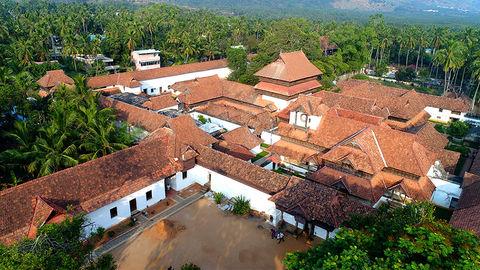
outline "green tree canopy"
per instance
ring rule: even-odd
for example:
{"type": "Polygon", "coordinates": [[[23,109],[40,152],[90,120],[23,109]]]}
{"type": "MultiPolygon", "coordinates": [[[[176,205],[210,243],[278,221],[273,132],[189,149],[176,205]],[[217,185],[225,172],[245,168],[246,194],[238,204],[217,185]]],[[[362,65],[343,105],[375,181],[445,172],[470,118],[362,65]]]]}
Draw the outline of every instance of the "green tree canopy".
{"type": "Polygon", "coordinates": [[[97,261],[93,261],[91,254],[94,246],[82,240],[83,227],[86,219],[82,216],[76,216],[72,218],[68,218],[63,222],[59,224],[48,224],[39,228],[37,235],[34,239],[25,239],[11,246],[5,246],[0,244],[0,269],[10,270],[27,269],[34,269],[55,270],[59,269],[66,270],[72,269],[73,270],[83,269],[96,270],[112,270],[116,268],[112,255],[107,255],[100,257],[97,261]]]}
{"type": "Polygon", "coordinates": [[[444,221],[434,219],[434,206],[428,202],[411,204],[397,208],[382,207],[372,214],[361,217],[354,217],[345,224],[349,229],[343,228],[339,231],[335,238],[327,240],[305,252],[297,252],[288,254],[284,260],[285,265],[289,270],[328,269],[433,269],[480,269],[480,242],[478,237],[469,232],[454,228],[444,221]]]}

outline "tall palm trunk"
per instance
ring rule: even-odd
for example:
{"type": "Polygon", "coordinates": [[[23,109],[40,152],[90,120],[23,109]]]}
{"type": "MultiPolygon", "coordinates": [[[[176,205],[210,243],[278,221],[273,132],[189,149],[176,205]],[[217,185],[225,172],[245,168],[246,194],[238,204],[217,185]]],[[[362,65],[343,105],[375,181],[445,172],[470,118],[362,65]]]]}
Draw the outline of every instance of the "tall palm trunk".
{"type": "Polygon", "coordinates": [[[466,71],[466,67],[463,68],[463,69],[461,81],[460,85],[460,89],[461,91],[463,86],[465,74],[466,71]]]}
{"type": "Polygon", "coordinates": [[[408,66],[408,62],[409,58],[410,49],[407,49],[407,51],[406,62],[404,63],[406,63],[405,66],[408,66]]]}
{"type": "Polygon", "coordinates": [[[416,65],[415,72],[419,71],[418,70],[418,66],[420,55],[421,48],[419,45],[417,56],[416,65]]]}
{"type": "Polygon", "coordinates": [[[471,110],[473,111],[475,107],[475,105],[477,93],[479,89],[480,85],[480,79],[477,84],[477,86],[473,97],[471,110]]]}
{"type": "Polygon", "coordinates": [[[398,56],[398,61],[397,62],[399,66],[400,64],[400,57],[402,46],[401,44],[399,47],[398,54],[397,58],[398,56]]]}

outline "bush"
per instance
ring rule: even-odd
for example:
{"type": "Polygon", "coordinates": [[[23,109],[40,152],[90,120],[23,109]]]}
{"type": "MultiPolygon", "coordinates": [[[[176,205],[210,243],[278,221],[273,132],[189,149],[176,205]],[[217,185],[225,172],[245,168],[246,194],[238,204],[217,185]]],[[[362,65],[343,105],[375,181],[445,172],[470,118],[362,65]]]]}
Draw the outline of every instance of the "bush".
{"type": "Polygon", "coordinates": [[[219,192],[214,192],[214,200],[216,204],[220,204],[225,196],[223,193],[219,192]]]}
{"type": "Polygon", "coordinates": [[[202,269],[198,266],[192,263],[187,263],[189,264],[185,264],[181,266],[181,270],[200,270],[202,269]]]}
{"type": "Polygon", "coordinates": [[[113,238],[115,235],[116,234],[115,231],[108,231],[107,234],[109,238],[113,238]]]}
{"type": "Polygon", "coordinates": [[[447,129],[445,125],[440,123],[436,123],[434,127],[438,132],[446,134],[444,133],[446,133],[446,129],[447,129]]]}
{"type": "Polygon", "coordinates": [[[105,233],[105,228],[101,227],[98,227],[95,232],[94,234],[100,238],[102,238],[105,233]]]}
{"type": "Polygon", "coordinates": [[[251,209],[250,206],[250,201],[248,200],[243,196],[238,196],[233,198],[233,208],[232,212],[236,215],[245,215],[249,213],[251,209]]]}
{"type": "Polygon", "coordinates": [[[388,72],[388,66],[386,62],[385,61],[381,61],[375,68],[375,75],[381,77],[388,72]]]}
{"type": "Polygon", "coordinates": [[[462,145],[460,145],[449,143],[445,149],[461,153],[463,157],[464,156],[468,156],[468,155],[470,152],[469,148],[466,147],[462,145]]]}
{"type": "Polygon", "coordinates": [[[208,122],[206,118],[202,115],[198,115],[198,119],[202,124],[206,124],[208,122]]]}
{"type": "Polygon", "coordinates": [[[461,138],[465,136],[468,132],[470,128],[470,127],[467,123],[460,121],[454,121],[456,122],[452,122],[447,129],[447,133],[452,136],[455,137],[461,138]]]}
{"type": "Polygon", "coordinates": [[[396,72],[395,77],[397,81],[404,81],[409,82],[413,81],[416,77],[416,74],[414,69],[410,67],[405,67],[407,68],[401,68],[396,72]]]}

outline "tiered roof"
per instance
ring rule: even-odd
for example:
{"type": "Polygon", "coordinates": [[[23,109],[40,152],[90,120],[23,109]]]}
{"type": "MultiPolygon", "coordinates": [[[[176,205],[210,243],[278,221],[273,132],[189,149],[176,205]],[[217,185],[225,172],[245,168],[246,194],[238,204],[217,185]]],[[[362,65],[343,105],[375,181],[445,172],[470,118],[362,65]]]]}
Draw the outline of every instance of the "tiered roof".
{"type": "Polygon", "coordinates": [[[322,73],[316,66],[311,63],[303,52],[304,51],[293,51],[295,52],[280,53],[279,57],[276,61],[271,63],[264,67],[262,69],[255,73],[255,76],[288,82],[293,82],[304,79],[318,76],[322,74],[322,73]]]}

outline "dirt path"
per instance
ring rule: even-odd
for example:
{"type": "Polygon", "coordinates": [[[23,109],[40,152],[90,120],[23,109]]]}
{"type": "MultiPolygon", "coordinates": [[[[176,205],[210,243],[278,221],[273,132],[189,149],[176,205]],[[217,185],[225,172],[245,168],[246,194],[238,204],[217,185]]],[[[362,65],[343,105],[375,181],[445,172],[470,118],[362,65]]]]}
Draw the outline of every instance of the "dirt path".
{"type": "Polygon", "coordinates": [[[287,238],[286,242],[279,244],[270,238],[269,230],[257,228],[262,222],[254,220],[227,215],[217,209],[215,205],[206,199],[202,199],[172,216],[167,220],[161,221],[143,232],[134,239],[113,250],[112,253],[117,261],[119,270],[142,269],[153,270],[166,269],[171,266],[178,270],[182,264],[189,262],[199,265],[203,270],[216,269],[283,269],[282,260],[287,251],[302,250],[307,248],[304,241],[291,238],[287,238]]]}

